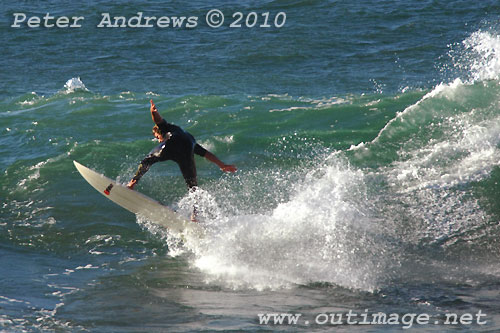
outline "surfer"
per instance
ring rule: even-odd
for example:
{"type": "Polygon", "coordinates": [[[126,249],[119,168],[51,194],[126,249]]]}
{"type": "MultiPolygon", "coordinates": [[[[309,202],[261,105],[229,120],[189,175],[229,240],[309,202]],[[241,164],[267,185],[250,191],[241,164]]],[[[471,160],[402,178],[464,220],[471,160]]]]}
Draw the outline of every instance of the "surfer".
{"type": "MultiPolygon", "coordinates": [[[[236,172],[237,168],[233,165],[227,165],[220,160],[213,154],[197,143],[192,135],[178,126],[169,123],[164,120],[159,113],[151,98],[150,112],[154,123],[153,134],[160,144],[151,151],[141,162],[135,175],[130,181],[127,186],[132,190],[141,178],[150,168],[154,163],[162,161],[173,160],[179,165],[181,172],[190,191],[196,191],[197,183],[196,167],[194,158],[194,154],[204,157],[211,162],[217,165],[223,172],[236,172]]],[[[192,220],[196,219],[196,211],[193,211],[192,220]]]]}

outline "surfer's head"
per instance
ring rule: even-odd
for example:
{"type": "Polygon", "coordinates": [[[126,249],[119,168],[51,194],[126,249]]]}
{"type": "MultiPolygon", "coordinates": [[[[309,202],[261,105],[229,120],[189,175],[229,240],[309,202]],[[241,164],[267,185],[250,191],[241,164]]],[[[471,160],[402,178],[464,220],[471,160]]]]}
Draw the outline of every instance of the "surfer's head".
{"type": "Polygon", "coordinates": [[[162,132],[158,125],[155,125],[152,130],[153,134],[157,140],[158,139],[160,142],[164,141],[165,135],[167,133],[162,132]]]}

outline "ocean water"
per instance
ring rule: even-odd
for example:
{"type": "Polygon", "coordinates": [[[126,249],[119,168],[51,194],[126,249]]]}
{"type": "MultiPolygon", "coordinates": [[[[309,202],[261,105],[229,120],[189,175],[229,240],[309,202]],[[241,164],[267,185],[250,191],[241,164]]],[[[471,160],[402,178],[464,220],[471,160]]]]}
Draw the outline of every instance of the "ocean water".
{"type": "Polygon", "coordinates": [[[500,30],[498,1],[367,1],[261,0],[248,3],[221,1],[23,1],[0,4],[0,212],[0,332],[75,331],[106,332],[376,332],[399,331],[445,332],[449,331],[494,332],[500,330],[500,30]],[[153,148],[148,100],[153,99],[164,118],[190,131],[201,145],[240,169],[234,174],[223,174],[212,164],[197,157],[199,192],[190,196],[174,162],[155,164],[136,189],[187,215],[195,199],[200,205],[200,219],[207,231],[205,238],[182,241],[103,198],[82,179],[72,164],[73,159],[124,183],[132,177],[141,159],[153,148]],[[97,28],[103,13],[130,18],[142,12],[144,16],[198,16],[197,27],[97,28]],[[15,12],[34,16],[84,16],[81,28],[13,27],[15,12]],[[204,16],[213,8],[226,15],[220,28],[209,28],[204,16]],[[381,312],[394,319],[382,325],[372,317],[381,312]],[[287,18],[280,28],[274,22],[279,12],[287,18]],[[239,15],[243,14],[242,27],[229,27],[239,15]],[[287,314],[300,315],[296,323],[288,322],[287,314]],[[260,27],[268,14],[271,27],[260,27]]]}

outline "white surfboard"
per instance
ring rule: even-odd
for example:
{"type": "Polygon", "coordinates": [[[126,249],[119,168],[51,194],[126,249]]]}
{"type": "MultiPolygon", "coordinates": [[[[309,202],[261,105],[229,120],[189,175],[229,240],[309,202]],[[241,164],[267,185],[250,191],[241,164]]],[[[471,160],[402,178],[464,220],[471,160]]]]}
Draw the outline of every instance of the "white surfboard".
{"type": "Polygon", "coordinates": [[[150,198],[145,195],[116,182],[93,170],[88,168],[73,160],[75,166],[85,180],[99,192],[107,198],[124,208],[133,213],[144,217],[154,223],[166,228],[175,234],[182,236],[192,235],[200,237],[203,233],[202,227],[197,223],[189,221],[169,208],[150,198]]]}

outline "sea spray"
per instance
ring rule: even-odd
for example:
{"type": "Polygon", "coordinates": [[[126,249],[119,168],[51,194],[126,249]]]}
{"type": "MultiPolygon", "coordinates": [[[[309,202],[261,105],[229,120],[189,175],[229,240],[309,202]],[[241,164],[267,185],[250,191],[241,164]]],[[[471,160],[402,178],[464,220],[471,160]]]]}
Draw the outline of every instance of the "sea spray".
{"type": "Polygon", "coordinates": [[[81,81],[80,77],[75,77],[77,78],[72,78],[67,81],[64,86],[65,90],[64,92],[68,94],[71,93],[78,91],[89,91],[86,87],[82,80],[81,81]]]}
{"type": "Polygon", "coordinates": [[[479,30],[474,32],[468,37],[460,43],[452,45],[448,54],[451,57],[454,68],[458,70],[458,74],[462,76],[470,82],[489,80],[498,80],[500,72],[500,38],[497,31],[489,29],[485,30],[479,30]]]}
{"type": "MultiPolygon", "coordinates": [[[[218,217],[208,223],[212,226],[211,231],[196,249],[194,265],[207,274],[207,281],[217,281],[231,288],[249,288],[262,289],[288,287],[294,284],[306,284],[319,281],[365,290],[374,290],[380,280],[384,279],[385,255],[390,249],[383,236],[383,227],[378,226],[365,205],[366,197],[363,173],[352,169],[345,162],[337,158],[332,158],[309,171],[303,179],[297,178],[289,183],[292,193],[289,201],[277,205],[274,209],[256,214],[241,214],[233,216],[218,217]]],[[[255,198],[251,205],[258,205],[259,198],[255,198]]]]}

